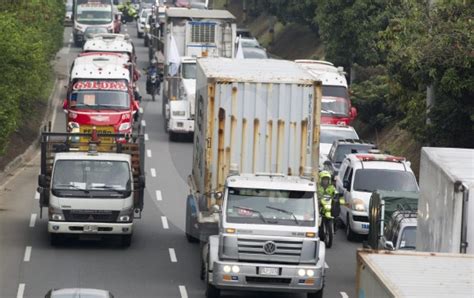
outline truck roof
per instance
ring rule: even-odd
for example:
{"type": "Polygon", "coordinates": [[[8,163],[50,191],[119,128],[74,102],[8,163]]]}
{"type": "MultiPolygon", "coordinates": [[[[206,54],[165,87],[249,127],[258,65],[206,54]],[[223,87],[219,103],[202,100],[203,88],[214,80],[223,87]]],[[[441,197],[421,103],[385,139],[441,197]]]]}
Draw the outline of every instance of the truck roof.
{"type": "Polygon", "coordinates": [[[210,19],[227,19],[236,20],[235,16],[230,13],[229,11],[225,10],[211,10],[188,8],[171,7],[166,10],[166,16],[170,18],[187,18],[210,19]]]}
{"type": "Polygon", "coordinates": [[[242,174],[228,177],[226,182],[228,187],[244,188],[265,189],[281,189],[285,190],[306,191],[314,192],[316,189],[315,183],[307,179],[296,176],[291,176],[276,174],[258,173],[256,174],[242,174]]]}
{"type": "Polygon", "coordinates": [[[441,171],[448,176],[450,180],[454,182],[459,181],[464,183],[471,187],[474,187],[474,149],[454,148],[446,148],[424,147],[422,149],[426,154],[426,156],[431,160],[433,164],[436,164],[441,171]]]}
{"type": "Polygon", "coordinates": [[[342,68],[335,67],[331,62],[318,60],[295,60],[295,62],[301,66],[318,80],[322,81],[322,85],[343,86],[347,88],[347,83],[344,72],[342,68]]]}
{"type": "Polygon", "coordinates": [[[83,48],[84,51],[91,51],[114,52],[118,52],[133,53],[133,46],[128,36],[121,34],[96,34],[93,38],[86,41],[83,48]]]}
{"type": "Polygon", "coordinates": [[[470,255],[414,252],[389,252],[385,251],[381,252],[359,250],[357,253],[357,258],[376,275],[375,278],[379,279],[395,297],[472,297],[474,284],[473,267],[474,269],[474,256],[470,255]]]}
{"type": "Polygon", "coordinates": [[[294,62],[290,61],[271,59],[241,59],[219,58],[202,58],[197,60],[207,78],[213,78],[224,81],[231,82],[251,82],[274,83],[289,83],[311,85],[317,80],[305,71],[294,62]]]}
{"type": "Polygon", "coordinates": [[[71,80],[79,78],[84,79],[123,79],[129,81],[130,79],[130,73],[128,69],[124,65],[123,60],[118,57],[106,57],[86,56],[76,58],[73,68],[70,75],[71,80]]]}
{"type": "Polygon", "coordinates": [[[130,163],[132,157],[128,154],[120,153],[102,153],[100,152],[96,154],[90,154],[87,152],[77,152],[71,151],[69,152],[57,153],[55,156],[55,160],[94,160],[121,161],[125,161],[130,163]]]}

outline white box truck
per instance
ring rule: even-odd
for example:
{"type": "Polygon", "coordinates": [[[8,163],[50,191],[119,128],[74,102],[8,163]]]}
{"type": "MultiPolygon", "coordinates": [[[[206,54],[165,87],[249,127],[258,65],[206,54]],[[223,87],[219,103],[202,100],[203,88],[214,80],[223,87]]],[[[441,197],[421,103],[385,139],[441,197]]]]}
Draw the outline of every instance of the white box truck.
{"type": "Polygon", "coordinates": [[[356,292],[358,298],[396,298],[433,297],[474,297],[474,256],[459,254],[415,252],[363,250],[359,249],[357,253],[356,292]]]}
{"type": "Polygon", "coordinates": [[[325,248],[318,237],[318,202],[316,194],[316,178],[318,174],[319,128],[321,101],[321,85],[295,63],[281,60],[249,59],[202,58],[198,60],[196,103],[196,119],[192,173],[189,178],[190,194],[187,199],[186,220],[186,235],[190,241],[201,240],[203,248],[201,278],[206,280],[207,297],[219,297],[221,289],[297,292],[307,293],[309,297],[323,297],[325,248]]]}
{"type": "Polygon", "coordinates": [[[474,254],[474,149],[423,147],[421,152],[420,171],[420,199],[418,209],[418,223],[416,244],[417,250],[421,251],[474,254]]]}
{"type": "Polygon", "coordinates": [[[166,22],[164,23],[163,46],[165,61],[163,97],[163,113],[165,121],[165,128],[169,133],[170,140],[174,139],[177,134],[190,134],[194,132],[194,111],[196,68],[196,59],[202,57],[221,57],[234,58],[234,48],[233,44],[236,36],[236,19],[231,13],[225,10],[210,10],[182,8],[171,8],[166,8],[166,22]]]}

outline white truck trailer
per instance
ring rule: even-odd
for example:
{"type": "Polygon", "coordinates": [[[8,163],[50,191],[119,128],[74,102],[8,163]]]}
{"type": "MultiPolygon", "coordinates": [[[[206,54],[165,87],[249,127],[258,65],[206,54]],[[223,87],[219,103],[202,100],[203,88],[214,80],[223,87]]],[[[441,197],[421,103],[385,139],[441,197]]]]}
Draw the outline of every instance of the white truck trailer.
{"type": "Polygon", "coordinates": [[[163,96],[163,111],[165,122],[165,128],[169,133],[170,139],[173,140],[176,134],[189,134],[194,132],[194,111],[196,58],[203,57],[221,57],[234,58],[234,42],[236,35],[236,19],[231,13],[225,10],[211,10],[180,8],[170,8],[166,8],[166,22],[164,23],[163,46],[165,61],[165,66],[163,96]]]}
{"type": "Polygon", "coordinates": [[[420,173],[420,199],[418,209],[418,224],[416,240],[416,248],[420,251],[474,254],[474,149],[423,147],[421,152],[420,173]]]}
{"type": "Polygon", "coordinates": [[[474,297],[474,255],[438,253],[364,250],[357,250],[356,295],[360,298],[396,298],[433,297],[474,297]]]}
{"type": "Polygon", "coordinates": [[[186,216],[186,235],[190,241],[200,240],[202,244],[202,263],[201,278],[206,280],[207,297],[219,297],[221,289],[299,292],[307,293],[309,297],[322,297],[325,272],[325,247],[318,237],[318,201],[316,195],[316,178],[318,174],[319,128],[321,101],[321,85],[294,62],[279,60],[250,59],[200,58],[197,69],[196,116],[192,173],[189,178],[190,194],[187,199],[186,216]]]}

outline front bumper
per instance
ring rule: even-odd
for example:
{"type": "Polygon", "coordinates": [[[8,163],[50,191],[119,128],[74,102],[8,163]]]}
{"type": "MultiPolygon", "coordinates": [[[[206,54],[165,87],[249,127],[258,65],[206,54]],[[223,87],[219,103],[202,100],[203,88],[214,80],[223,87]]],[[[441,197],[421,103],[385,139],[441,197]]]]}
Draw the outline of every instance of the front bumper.
{"type": "Polygon", "coordinates": [[[133,230],[133,222],[125,223],[117,223],[95,222],[72,222],[52,221],[48,221],[48,232],[51,233],[79,234],[118,234],[123,235],[132,234],[133,230]]]}
{"type": "Polygon", "coordinates": [[[369,227],[368,216],[367,212],[363,212],[351,210],[349,212],[349,218],[351,229],[356,233],[362,235],[368,235],[369,231],[369,227]],[[363,219],[361,218],[365,218],[368,220],[361,221],[358,219],[363,219]]]}
{"type": "Polygon", "coordinates": [[[323,288],[324,282],[323,267],[311,265],[307,266],[301,265],[295,265],[246,263],[223,261],[215,261],[210,283],[218,288],[223,289],[263,291],[298,292],[315,292],[323,288]],[[259,275],[258,271],[260,267],[273,268],[278,268],[281,273],[277,276],[259,275]],[[231,266],[238,265],[240,269],[239,273],[225,273],[223,269],[225,265],[231,266]],[[310,277],[306,276],[301,277],[297,274],[299,269],[310,269],[314,271],[314,276],[310,277]]]}
{"type": "Polygon", "coordinates": [[[194,120],[184,119],[175,119],[171,118],[169,121],[169,131],[173,132],[174,133],[181,133],[185,134],[194,132],[194,120]]]}

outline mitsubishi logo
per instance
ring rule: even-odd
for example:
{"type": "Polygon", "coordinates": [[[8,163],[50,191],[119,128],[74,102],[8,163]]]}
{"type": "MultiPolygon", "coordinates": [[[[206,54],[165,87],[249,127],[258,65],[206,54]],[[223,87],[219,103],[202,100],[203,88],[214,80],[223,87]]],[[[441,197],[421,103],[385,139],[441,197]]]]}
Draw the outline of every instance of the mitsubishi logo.
{"type": "Polygon", "coordinates": [[[276,244],[272,241],[268,241],[263,244],[263,249],[265,253],[265,254],[269,255],[273,255],[275,253],[276,249],[276,244]]]}
{"type": "Polygon", "coordinates": [[[94,220],[93,216],[91,215],[90,214],[87,220],[90,221],[94,220]]]}

